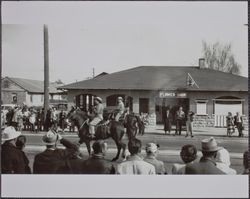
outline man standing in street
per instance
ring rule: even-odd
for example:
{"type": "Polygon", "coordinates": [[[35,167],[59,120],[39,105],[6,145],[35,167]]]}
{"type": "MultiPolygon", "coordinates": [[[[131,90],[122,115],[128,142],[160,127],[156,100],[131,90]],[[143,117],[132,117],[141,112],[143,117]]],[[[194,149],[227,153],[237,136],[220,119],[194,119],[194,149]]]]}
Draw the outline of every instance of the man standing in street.
{"type": "Polygon", "coordinates": [[[141,153],[141,150],[142,146],[141,141],[135,138],[135,139],[130,140],[128,144],[128,149],[131,155],[128,157],[126,161],[119,164],[118,163],[117,170],[117,174],[134,175],[149,175],[156,174],[155,169],[155,168],[153,165],[146,162],[140,157],[141,153]]]}
{"type": "Polygon", "coordinates": [[[244,136],[243,133],[243,120],[242,116],[240,116],[239,112],[236,112],[236,115],[234,117],[234,125],[235,125],[237,129],[239,134],[238,137],[243,137],[244,136]]]}
{"type": "Polygon", "coordinates": [[[190,133],[191,137],[195,137],[193,135],[193,124],[194,116],[194,112],[190,111],[188,111],[186,119],[186,136],[184,137],[188,137],[190,133]]]}
{"type": "Polygon", "coordinates": [[[181,135],[182,127],[183,120],[185,119],[185,114],[183,110],[182,106],[180,106],[178,111],[176,113],[176,118],[175,116],[176,120],[176,129],[175,134],[176,136],[178,131],[180,136],[181,135]]]}

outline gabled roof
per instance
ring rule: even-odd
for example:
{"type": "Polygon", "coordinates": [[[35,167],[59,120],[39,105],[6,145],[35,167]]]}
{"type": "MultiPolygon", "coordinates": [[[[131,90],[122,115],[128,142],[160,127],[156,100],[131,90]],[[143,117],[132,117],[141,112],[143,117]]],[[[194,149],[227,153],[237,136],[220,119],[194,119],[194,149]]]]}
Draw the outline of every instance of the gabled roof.
{"type": "MultiPolygon", "coordinates": [[[[44,83],[43,81],[35,80],[25,79],[21,78],[5,77],[6,78],[13,82],[28,92],[33,93],[43,93],[44,91],[44,83]]],[[[63,91],[59,91],[56,89],[60,86],[62,86],[62,84],[58,84],[54,82],[51,82],[49,86],[49,93],[50,93],[54,94],[59,93],[63,91]]]]}
{"type": "Polygon", "coordinates": [[[189,66],[185,67],[158,66],[142,66],[118,72],[105,75],[100,77],[78,82],[66,85],[59,87],[59,89],[108,89],[143,90],[180,90],[184,89],[198,91],[248,91],[248,78],[219,71],[214,70],[205,68],[193,67],[189,66]],[[187,80],[188,72],[194,80],[199,87],[195,86],[189,87],[187,85],[187,80]]]}

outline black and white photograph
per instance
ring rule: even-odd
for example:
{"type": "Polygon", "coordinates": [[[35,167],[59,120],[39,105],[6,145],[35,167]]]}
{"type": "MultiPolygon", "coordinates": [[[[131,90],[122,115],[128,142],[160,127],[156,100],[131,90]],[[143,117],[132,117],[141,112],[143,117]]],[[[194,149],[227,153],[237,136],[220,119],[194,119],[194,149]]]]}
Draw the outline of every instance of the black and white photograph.
{"type": "Polygon", "coordinates": [[[55,188],[55,196],[74,197],[210,197],[248,197],[249,153],[248,142],[249,138],[248,81],[248,1],[194,2],[176,1],[61,1],[53,2],[5,1],[2,3],[1,50],[1,188],[3,197],[17,197],[21,195],[29,197],[47,197],[54,190],[47,190],[37,195],[35,190],[42,189],[43,184],[47,184],[48,188],[63,183],[60,191],[55,188]],[[81,186],[80,194],[64,192],[81,186]],[[12,193],[14,184],[19,187],[12,193]],[[193,181],[197,187],[193,189],[193,181]]]}

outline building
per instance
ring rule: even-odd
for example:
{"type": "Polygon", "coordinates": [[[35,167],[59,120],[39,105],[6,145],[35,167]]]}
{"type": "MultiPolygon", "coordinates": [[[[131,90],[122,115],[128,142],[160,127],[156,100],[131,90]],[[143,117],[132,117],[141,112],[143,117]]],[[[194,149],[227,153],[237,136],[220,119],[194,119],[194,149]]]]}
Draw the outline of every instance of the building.
{"type": "MultiPolygon", "coordinates": [[[[15,104],[22,105],[23,103],[27,105],[28,106],[43,106],[44,102],[44,82],[42,81],[34,80],[19,78],[8,77],[4,77],[3,79],[2,77],[1,92],[2,99],[1,100],[2,104],[15,104]]],[[[50,83],[49,88],[50,96],[49,94],[50,99],[50,103],[58,103],[62,102],[66,103],[66,96],[64,92],[56,89],[60,86],[64,84],[50,83]]]]}
{"type": "Polygon", "coordinates": [[[194,125],[202,127],[207,126],[226,126],[225,117],[229,111],[233,113],[239,112],[247,117],[248,113],[248,78],[206,68],[201,58],[199,66],[174,67],[168,66],[141,66],[118,72],[95,77],[95,78],[66,85],[59,88],[68,90],[68,102],[76,105],[85,110],[89,109],[93,104],[93,97],[98,96],[102,98],[105,106],[112,107],[116,105],[116,100],[118,96],[122,96],[132,111],[136,113],[148,113],[150,124],[154,125],[162,122],[162,108],[165,106],[171,106],[174,112],[179,106],[183,106],[184,111],[191,110],[196,113],[194,125]]]}

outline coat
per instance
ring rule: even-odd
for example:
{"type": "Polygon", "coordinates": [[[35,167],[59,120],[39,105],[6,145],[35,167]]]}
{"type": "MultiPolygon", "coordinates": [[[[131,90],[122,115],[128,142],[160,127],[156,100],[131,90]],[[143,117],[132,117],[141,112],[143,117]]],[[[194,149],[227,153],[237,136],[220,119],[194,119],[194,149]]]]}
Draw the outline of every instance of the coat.
{"type": "Polygon", "coordinates": [[[68,160],[71,159],[78,150],[76,146],[69,141],[63,138],[60,142],[67,148],[65,149],[59,149],[57,148],[53,150],[51,149],[47,149],[43,152],[36,155],[34,160],[33,171],[36,174],[52,174],[61,173],[61,174],[65,173],[69,173],[68,160]]]}
{"type": "Polygon", "coordinates": [[[221,174],[226,174],[216,167],[216,163],[213,161],[211,159],[202,157],[200,161],[201,162],[198,162],[190,164],[190,163],[186,165],[185,173],[188,174],[200,174],[207,175],[212,174],[210,175],[221,174]]]}
{"type": "Polygon", "coordinates": [[[30,173],[29,162],[24,152],[19,149],[11,143],[9,142],[4,142],[6,143],[2,144],[1,157],[1,163],[2,173],[5,174],[23,174],[30,173]]]}
{"type": "Polygon", "coordinates": [[[135,175],[149,175],[156,174],[155,169],[155,168],[152,164],[146,163],[148,162],[143,161],[143,159],[137,155],[133,155],[129,157],[127,161],[120,163],[117,168],[117,174],[135,175]]]}
{"type": "Polygon", "coordinates": [[[94,155],[88,159],[84,161],[83,160],[81,171],[82,174],[115,174],[115,169],[111,162],[107,160],[105,160],[103,155],[92,154],[94,155]]]}
{"type": "Polygon", "coordinates": [[[144,161],[149,163],[153,165],[155,167],[156,173],[157,174],[166,174],[165,167],[164,168],[164,163],[162,161],[158,160],[154,157],[150,157],[148,156],[144,158],[144,161]]]}

